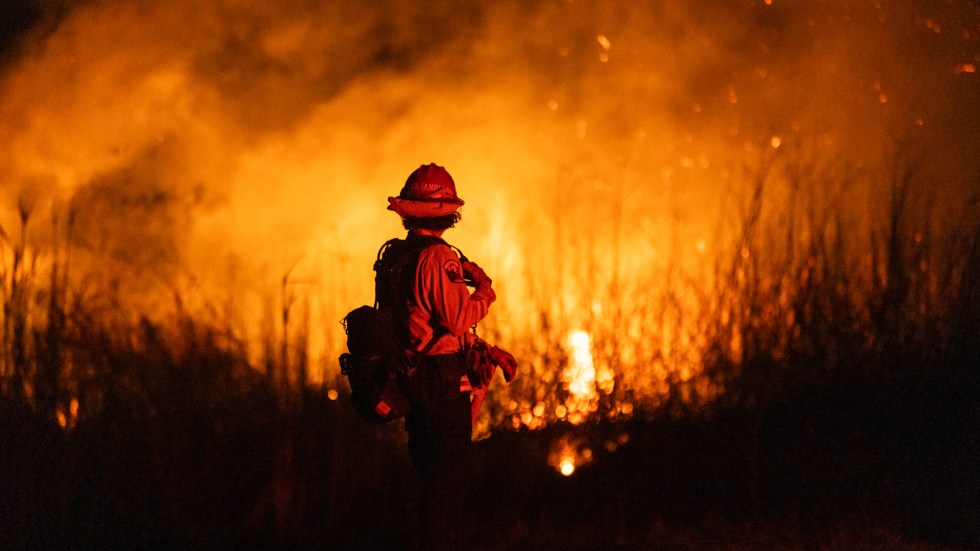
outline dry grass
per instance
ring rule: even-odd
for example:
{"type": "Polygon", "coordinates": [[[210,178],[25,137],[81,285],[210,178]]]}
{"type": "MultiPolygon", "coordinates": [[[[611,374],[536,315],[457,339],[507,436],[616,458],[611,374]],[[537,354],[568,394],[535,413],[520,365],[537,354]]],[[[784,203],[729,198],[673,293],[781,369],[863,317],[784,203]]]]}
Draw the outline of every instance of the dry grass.
{"type": "MultiPolygon", "coordinates": [[[[566,318],[542,301],[518,356],[530,359],[520,380],[496,393],[485,414],[496,432],[479,443],[471,535],[476,549],[954,549],[980,546],[980,451],[975,436],[980,388],[980,224],[976,199],[954,215],[915,203],[916,164],[898,157],[880,222],[853,233],[843,192],[849,172],[831,161],[764,159],[743,173],[748,184],[728,254],[719,254],[703,279],[692,279],[677,267],[631,279],[619,273],[610,281],[590,280],[589,264],[578,267],[580,280],[608,293],[617,308],[586,319],[597,370],[611,370],[614,384],[593,396],[595,412],[570,425],[554,412],[573,398],[559,374],[569,362],[566,318]],[[594,454],[572,477],[560,477],[548,463],[552,444],[571,433],[594,454]],[[775,170],[794,183],[774,210],[767,189],[775,170]],[[528,431],[523,416],[541,402],[544,428],[528,431]],[[608,452],[608,442],[624,434],[630,437],[608,452]]],[[[271,330],[264,365],[251,366],[241,341],[219,322],[202,322],[179,305],[167,323],[123,316],[115,310],[111,290],[69,285],[70,247],[56,240],[46,250],[31,246],[32,208],[24,204],[17,231],[0,231],[0,297],[4,303],[0,345],[0,451],[0,539],[14,548],[42,546],[202,547],[214,543],[306,547],[327,543],[342,548],[401,548],[410,532],[415,484],[399,427],[367,428],[345,404],[304,383],[309,359],[271,330]]],[[[281,325],[310,323],[291,319],[284,283],[281,325]]]]}

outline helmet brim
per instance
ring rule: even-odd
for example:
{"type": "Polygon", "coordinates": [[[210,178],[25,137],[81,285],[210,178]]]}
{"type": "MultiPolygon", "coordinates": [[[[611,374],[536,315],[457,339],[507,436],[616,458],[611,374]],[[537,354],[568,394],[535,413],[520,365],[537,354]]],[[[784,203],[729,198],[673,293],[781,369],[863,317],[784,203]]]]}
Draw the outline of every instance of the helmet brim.
{"type": "Polygon", "coordinates": [[[431,218],[445,216],[456,212],[465,202],[461,199],[446,199],[435,201],[419,201],[397,198],[399,197],[388,197],[389,204],[388,209],[393,211],[403,217],[424,218],[431,218]]]}

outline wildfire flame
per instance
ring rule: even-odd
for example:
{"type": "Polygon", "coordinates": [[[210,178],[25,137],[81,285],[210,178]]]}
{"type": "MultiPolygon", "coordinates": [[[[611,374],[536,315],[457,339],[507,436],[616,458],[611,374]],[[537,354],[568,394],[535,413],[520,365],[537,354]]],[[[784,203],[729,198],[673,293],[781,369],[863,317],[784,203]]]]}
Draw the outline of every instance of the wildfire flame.
{"type": "MultiPolygon", "coordinates": [[[[841,261],[857,267],[856,290],[873,288],[877,250],[863,240],[883,216],[876,168],[892,166],[882,145],[894,137],[928,140],[929,181],[942,182],[936,201],[968,194],[980,137],[974,78],[979,57],[977,14],[959,3],[876,6],[850,3],[745,1],[724,3],[716,17],[705,18],[699,6],[665,2],[610,11],[598,3],[529,2],[434,10],[426,3],[260,3],[219,0],[208,2],[72,2],[49,26],[25,31],[21,48],[8,48],[0,68],[0,272],[5,300],[38,310],[43,284],[26,290],[22,283],[63,279],[74,306],[100,313],[98,319],[133,324],[145,316],[165,324],[178,311],[219,327],[259,365],[268,366],[289,383],[323,386],[332,400],[344,386],[335,360],[346,344],[339,321],[352,307],[373,302],[372,264],[379,245],[404,231],[384,202],[420,163],[437,162],[449,168],[465,201],[462,222],[445,236],[491,273],[500,298],[479,330],[519,357],[522,372],[510,386],[496,380],[476,431],[633,415],[678,395],[692,403],[708,403],[726,389],[703,368],[708,358],[737,365],[752,345],[740,331],[707,333],[715,320],[725,329],[767,320],[799,325],[788,294],[810,275],[782,281],[780,267],[797,266],[821,233],[841,234],[841,261]],[[736,292],[755,281],[778,300],[762,308],[736,292]],[[765,228],[789,229],[786,240],[765,242],[765,228]],[[911,28],[929,48],[907,48],[911,28]]],[[[70,428],[79,406],[73,401],[58,411],[58,424],[70,428]]],[[[768,343],[772,355],[785,354],[786,341],[768,343]]],[[[562,471],[582,464],[564,457],[562,471]]]]}

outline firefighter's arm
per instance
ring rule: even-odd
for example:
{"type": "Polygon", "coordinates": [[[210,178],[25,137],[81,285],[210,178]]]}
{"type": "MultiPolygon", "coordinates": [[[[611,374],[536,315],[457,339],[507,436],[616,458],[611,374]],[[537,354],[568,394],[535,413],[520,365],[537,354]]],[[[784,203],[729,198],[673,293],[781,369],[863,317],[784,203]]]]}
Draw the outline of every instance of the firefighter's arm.
{"type": "Polygon", "coordinates": [[[424,250],[420,256],[418,274],[423,300],[428,301],[430,309],[438,322],[452,334],[458,336],[463,334],[487,315],[490,305],[495,299],[490,280],[483,273],[483,278],[472,295],[464,280],[464,270],[457,256],[449,247],[437,245],[424,250]]]}

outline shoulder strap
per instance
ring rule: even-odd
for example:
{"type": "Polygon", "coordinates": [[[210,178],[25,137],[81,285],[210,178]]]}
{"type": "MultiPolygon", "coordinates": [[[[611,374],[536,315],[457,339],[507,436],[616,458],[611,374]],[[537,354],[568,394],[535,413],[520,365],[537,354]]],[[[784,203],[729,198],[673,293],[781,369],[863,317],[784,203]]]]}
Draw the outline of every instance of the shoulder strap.
{"type": "Polygon", "coordinates": [[[381,308],[382,297],[388,298],[387,296],[392,289],[388,288],[387,282],[388,276],[393,268],[391,260],[401,246],[402,239],[394,238],[387,241],[379,248],[373,268],[375,272],[375,299],[374,304],[375,308],[381,308]]]}
{"type": "Polygon", "coordinates": [[[435,244],[443,244],[448,246],[465,261],[464,257],[459,249],[450,245],[439,237],[410,235],[407,239],[392,239],[383,244],[379,250],[374,266],[375,276],[375,308],[390,310],[394,315],[400,340],[405,345],[410,342],[408,323],[408,306],[411,300],[416,268],[422,251],[435,244]]]}

